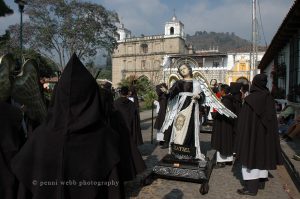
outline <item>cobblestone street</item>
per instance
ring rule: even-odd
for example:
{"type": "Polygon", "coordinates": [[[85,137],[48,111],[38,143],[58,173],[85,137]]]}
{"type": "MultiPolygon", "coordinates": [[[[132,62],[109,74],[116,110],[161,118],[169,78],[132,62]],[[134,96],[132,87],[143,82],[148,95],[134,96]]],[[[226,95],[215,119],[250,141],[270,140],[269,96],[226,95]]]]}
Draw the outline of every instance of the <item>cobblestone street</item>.
{"type": "MultiPolygon", "coordinates": [[[[242,187],[241,182],[242,177],[240,172],[241,166],[237,163],[233,166],[226,166],[225,168],[213,169],[209,183],[209,191],[206,195],[202,195],[198,192],[201,184],[169,180],[161,179],[157,179],[147,186],[142,186],[141,182],[146,176],[150,174],[153,167],[167,153],[167,149],[162,149],[155,144],[151,144],[151,120],[142,122],[141,126],[143,131],[143,136],[145,144],[140,147],[140,150],[147,165],[148,169],[134,181],[128,182],[125,187],[128,198],[162,198],[166,199],[193,198],[198,198],[217,199],[226,198],[230,199],[251,198],[258,198],[269,199],[278,198],[282,199],[295,198],[299,198],[299,193],[293,194],[289,191],[293,188],[287,186],[293,186],[287,173],[283,166],[277,170],[269,172],[269,179],[264,190],[259,190],[257,196],[242,196],[236,193],[236,190],[242,187]]],[[[210,134],[205,134],[201,133],[201,145],[202,151],[210,150],[210,134]]]]}

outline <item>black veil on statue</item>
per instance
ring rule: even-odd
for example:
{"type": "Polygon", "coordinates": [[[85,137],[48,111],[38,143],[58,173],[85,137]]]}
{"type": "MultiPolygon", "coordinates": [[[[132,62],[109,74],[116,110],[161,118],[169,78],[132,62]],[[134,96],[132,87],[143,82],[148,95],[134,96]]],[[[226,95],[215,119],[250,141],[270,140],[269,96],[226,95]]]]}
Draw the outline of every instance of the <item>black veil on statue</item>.
{"type": "Polygon", "coordinates": [[[53,104],[50,108],[46,121],[33,132],[33,136],[27,141],[21,150],[13,160],[12,165],[13,171],[21,183],[19,193],[27,196],[19,196],[19,198],[26,199],[30,198],[39,199],[78,199],[87,198],[91,199],[110,198],[117,198],[121,197],[121,193],[120,186],[99,186],[98,182],[104,182],[110,180],[118,181],[118,173],[116,167],[120,160],[118,148],[119,140],[119,136],[107,125],[102,121],[104,117],[102,111],[98,86],[96,82],[90,73],[86,69],[74,53],[63,72],[55,90],[55,95],[53,104]],[[62,185],[61,182],[66,182],[70,180],[77,184],[62,185]],[[83,182],[89,182],[96,183],[90,185],[83,182]],[[45,186],[45,183],[52,183],[51,185],[45,186]]]}

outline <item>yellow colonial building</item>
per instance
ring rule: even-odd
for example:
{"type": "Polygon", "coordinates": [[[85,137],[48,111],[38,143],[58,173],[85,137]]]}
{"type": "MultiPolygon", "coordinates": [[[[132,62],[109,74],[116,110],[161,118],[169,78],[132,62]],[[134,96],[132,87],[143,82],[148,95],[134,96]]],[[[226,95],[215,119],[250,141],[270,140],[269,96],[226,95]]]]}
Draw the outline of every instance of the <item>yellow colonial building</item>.
{"type": "MultiPolygon", "coordinates": [[[[226,78],[225,82],[228,84],[231,82],[236,82],[247,83],[251,81],[251,77],[250,70],[251,72],[250,63],[250,48],[249,51],[241,52],[231,52],[227,53],[227,69],[226,78]]],[[[257,60],[260,61],[265,53],[261,51],[257,53],[257,60]]],[[[260,71],[256,71],[257,74],[260,71]]]]}

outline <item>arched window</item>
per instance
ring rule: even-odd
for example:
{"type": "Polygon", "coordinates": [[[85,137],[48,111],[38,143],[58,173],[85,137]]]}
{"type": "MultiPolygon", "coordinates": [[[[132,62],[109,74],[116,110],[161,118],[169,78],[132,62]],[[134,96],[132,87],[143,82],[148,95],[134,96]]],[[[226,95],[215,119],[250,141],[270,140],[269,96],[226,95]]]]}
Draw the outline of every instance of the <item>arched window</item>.
{"type": "Polygon", "coordinates": [[[144,43],[142,44],[141,45],[141,49],[142,53],[148,53],[148,45],[144,43]]]}
{"type": "Polygon", "coordinates": [[[170,35],[174,35],[174,27],[171,27],[170,30],[170,35]]]}

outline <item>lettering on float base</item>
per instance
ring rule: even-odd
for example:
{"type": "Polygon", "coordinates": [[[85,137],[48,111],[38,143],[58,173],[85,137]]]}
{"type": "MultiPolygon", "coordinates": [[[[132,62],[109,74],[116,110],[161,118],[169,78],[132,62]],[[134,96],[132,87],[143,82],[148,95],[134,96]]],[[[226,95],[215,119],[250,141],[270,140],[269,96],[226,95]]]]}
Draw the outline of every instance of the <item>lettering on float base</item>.
{"type": "Polygon", "coordinates": [[[174,150],[183,152],[188,153],[190,153],[190,148],[179,146],[174,145],[174,150]]]}

